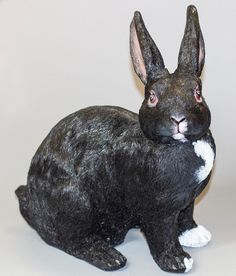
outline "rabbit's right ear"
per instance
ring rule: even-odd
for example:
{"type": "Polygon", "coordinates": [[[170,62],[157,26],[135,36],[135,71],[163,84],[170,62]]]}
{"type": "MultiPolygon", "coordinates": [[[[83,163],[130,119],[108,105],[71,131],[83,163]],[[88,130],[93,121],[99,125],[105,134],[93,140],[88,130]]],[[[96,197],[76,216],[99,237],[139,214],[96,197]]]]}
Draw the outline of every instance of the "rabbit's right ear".
{"type": "Polygon", "coordinates": [[[203,37],[200,26],[199,22],[198,13],[196,7],[192,5],[187,7],[187,17],[185,31],[183,39],[181,44],[178,61],[178,66],[177,71],[185,73],[189,73],[197,75],[199,77],[201,74],[204,65],[205,57],[205,49],[203,37]]]}
{"type": "Polygon", "coordinates": [[[131,56],[135,71],[145,85],[149,81],[155,80],[165,75],[169,73],[165,67],[164,62],[160,52],[154,42],[147,30],[145,26],[140,12],[136,11],[130,27],[130,50],[131,56]]]}

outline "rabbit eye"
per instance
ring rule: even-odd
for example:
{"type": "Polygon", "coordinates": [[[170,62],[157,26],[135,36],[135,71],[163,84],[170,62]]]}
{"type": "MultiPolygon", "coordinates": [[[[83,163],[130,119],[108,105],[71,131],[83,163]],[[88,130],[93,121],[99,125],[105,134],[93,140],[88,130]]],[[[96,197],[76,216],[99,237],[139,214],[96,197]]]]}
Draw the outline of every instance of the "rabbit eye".
{"type": "Polygon", "coordinates": [[[202,96],[200,91],[198,87],[194,90],[194,94],[195,100],[199,103],[203,102],[202,101],[202,96]]]}
{"type": "Polygon", "coordinates": [[[151,107],[157,106],[156,105],[158,101],[158,99],[154,91],[151,91],[150,95],[148,99],[148,106],[151,107]]]}

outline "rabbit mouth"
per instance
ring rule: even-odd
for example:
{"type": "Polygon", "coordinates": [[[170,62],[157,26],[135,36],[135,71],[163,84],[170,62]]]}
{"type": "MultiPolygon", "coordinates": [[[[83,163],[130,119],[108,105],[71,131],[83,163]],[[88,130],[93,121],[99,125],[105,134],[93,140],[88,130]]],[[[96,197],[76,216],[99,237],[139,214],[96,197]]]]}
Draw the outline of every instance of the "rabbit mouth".
{"type": "Polygon", "coordinates": [[[177,133],[172,135],[173,139],[178,140],[182,142],[186,142],[187,140],[184,134],[179,132],[177,133]]]}

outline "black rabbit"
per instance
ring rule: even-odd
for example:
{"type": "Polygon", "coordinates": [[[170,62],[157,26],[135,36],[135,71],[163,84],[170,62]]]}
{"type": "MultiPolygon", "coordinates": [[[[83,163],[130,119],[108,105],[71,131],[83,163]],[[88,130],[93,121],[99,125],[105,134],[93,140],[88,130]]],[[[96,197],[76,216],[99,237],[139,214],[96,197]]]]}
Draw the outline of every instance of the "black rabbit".
{"type": "Polygon", "coordinates": [[[126,258],[113,247],[123,242],[127,231],[134,227],[140,227],[144,234],[154,259],[162,270],[174,272],[186,272],[191,269],[193,262],[189,254],[184,251],[182,246],[202,246],[209,242],[211,235],[204,227],[197,225],[193,219],[194,199],[203,191],[209,180],[215,157],[215,144],[209,129],[211,117],[208,107],[202,95],[200,75],[204,64],[204,43],[199,24],[197,10],[193,5],[187,8],[187,21],[178,59],[178,68],[171,75],[165,67],[161,54],[146,29],[140,13],[135,12],[130,31],[131,55],[135,70],[145,86],[145,98],[138,114],[119,107],[109,106],[97,106],[85,108],[66,117],[57,124],[41,144],[32,160],[28,175],[27,186],[21,186],[16,190],[22,215],[47,243],[104,270],[116,270],[126,265],[126,258]]]}

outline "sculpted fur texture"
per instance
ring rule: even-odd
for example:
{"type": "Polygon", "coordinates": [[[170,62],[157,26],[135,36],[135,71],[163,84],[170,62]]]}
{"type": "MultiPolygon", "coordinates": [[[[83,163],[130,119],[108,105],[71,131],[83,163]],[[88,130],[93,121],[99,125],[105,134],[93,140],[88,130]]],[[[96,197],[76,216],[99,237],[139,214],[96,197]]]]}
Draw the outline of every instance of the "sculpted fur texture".
{"type": "Polygon", "coordinates": [[[122,243],[129,229],[139,226],[145,236],[153,258],[162,270],[173,272],[188,272],[192,267],[193,261],[189,254],[183,250],[182,245],[195,247],[207,244],[211,237],[210,233],[203,227],[196,224],[193,218],[194,201],[208,183],[215,157],[215,144],[209,129],[211,118],[209,109],[202,95],[200,75],[204,62],[204,43],[199,24],[197,11],[194,6],[189,6],[187,12],[187,21],[178,61],[178,67],[172,75],[166,69],[160,52],[147,31],[140,13],[135,12],[130,29],[130,39],[131,55],[135,70],[145,86],[145,97],[138,115],[121,107],[109,106],[93,106],[78,111],[61,120],[50,132],[39,147],[31,162],[26,186],[20,186],[16,191],[19,201],[21,213],[25,219],[39,234],[45,242],[106,271],[116,270],[126,265],[126,259],[114,246],[122,243]]]}

